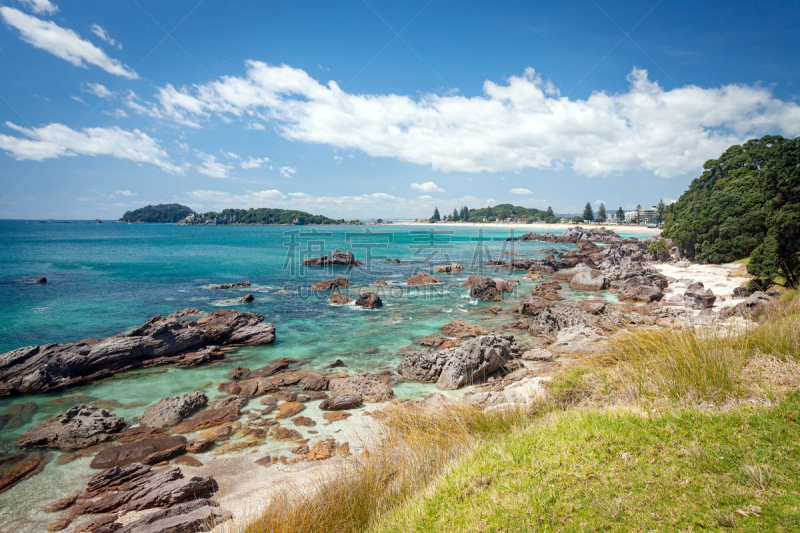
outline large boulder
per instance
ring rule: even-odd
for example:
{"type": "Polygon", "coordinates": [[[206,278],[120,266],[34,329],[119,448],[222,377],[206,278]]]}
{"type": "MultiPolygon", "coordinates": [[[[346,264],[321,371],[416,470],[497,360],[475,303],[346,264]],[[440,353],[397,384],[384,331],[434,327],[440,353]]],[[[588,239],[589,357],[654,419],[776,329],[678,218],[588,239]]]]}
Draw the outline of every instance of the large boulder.
{"type": "Polygon", "coordinates": [[[585,324],[585,319],[579,309],[571,308],[546,308],[531,318],[528,329],[531,334],[551,339],[555,338],[560,330],[571,327],[585,324]]]}
{"type": "Polygon", "coordinates": [[[493,334],[479,337],[466,341],[461,345],[446,351],[451,351],[436,383],[437,388],[453,390],[485,379],[502,369],[507,362],[518,352],[513,335],[497,335],[493,334]]]}
{"type": "Polygon", "coordinates": [[[410,381],[427,382],[432,382],[437,381],[446,362],[456,348],[450,348],[442,350],[428,348],[416,351],[409,352],[399,364],[397,368],[397,372],[402,378],[410,381]]]}
{"type": "Polygon", "coordinates": [[[69,450],[81,449],[113,439],[115,434],[123,430],[126,425],[123,419],[91,404],[84,404],[72,408],[64,413],[37,424],[20,436],[16,441],[18,446],[38,446],[69,450]]]}
{"type": "Polygon", "coordinates": [[[160,400],[155,404],[147,409],[139,421],[143,425],[151,427],[166,427],[176,425],[193,412],[207,404],[208,400],[207,396],[201,392],[195,392],[160,400]]]}
{"type": "Polygon", "coordinates": [[[650,302],[660,300],[664,294],[662,288],[652,283],[647,277],[641,276],[635,276],[625,280],[617,294],[618,299],[623,302],[627,301],[636,302],[650,302]]]}
{"type": "Polygon", "coordinates": [[[583,269],[574,275],[570,280],[569,285],[571,289],[590,290],[605,290],[610,286],[610,282],[603,274],[600,270],[592,269],[583,269]]]}
{"type": "Polygon", "coordinates": [[[324,256],[308,258],[302,261],[301,265],[308,266],[363,266],[363,263],[355,259],[353,254],[349,251],[344,252],[335,249],[329,256],[324,256]]]}
{"type": "Polygon", "coordinates": [[[737,316],[749,319],[755,319],[774,303],[767,294],[762,291],[756,291],[745,300],[731,307],[725,307],[719,311],[719,318],[724,320],[732,316],[737,316]]]}
{"type": "Polygon", "coordinates": [[[466,322],[462,319],[456,319],[440,327],[443,334],[449,337],[455,337],[456,339],[468,337],[474,337],[490,333],[486,329],[478,325],[466,322]]]}
{"type": "Polygon", "coordinates": [[[329,303],[333,305],[346,305],[352,302],[354,300],[342,294],[337,292],[333,292],[329,299],[329,303]]]}
{"type": "Polygon", "coordinates": [[[347,278],[342,277],[338,277],[332,280],[327,280],[320,282],[312,284],[311,289],[314,290],[329,290],[337,288],[347,288],[350,286],[347,278]]]}
{"type": "Polygon", "coordinates": [[[710,289],[703,292],[701,287],[701,289],[694,291],[687,290],[683,296],[684,305],[696,310],[700,310],[712,307],[717,298],[710,289]]]}
{"type": "Polygon", "coordinates": [[[535,316],[545,309],[553,306],[552,302],[539,297],[533,296],[528,298],[527,298],[520,303],[518,310],[520,314],[528,316],[535,316]]]}
{"type": "MultiPolygon", "coordinates": [[[[499,290],[495,281],[491,279],[477,276],[475,276],[470,287],[470,296],[485,301],[502,301],[500,290],[499,290]]],[[[474,278],[470,275],[470,279],[474,278]]]]}
{"type": "Polygon", "coordinates": [[[409,278],[406,283],[410,286],[416,286],[430,284],[442,283],[442,281],[427,272],[423,271],[409,278]]]}
{"type": "Polygon", "coordinates": [[[117,335],[100,339],[85,339],[72,344],[49,344],[25,347],[0,355],[0,396],[33,392],[46,392],[109,376],[116,372],[133,368],[171,363],[181,366],[196,366],[224,356],[218,349],[221,345],[237,344],[256,345],[273,342],[275,338],[275,326],[263,322],[264,317],[253,313],[221,308],[196,321],[183,322],[177,318],[157,315],[126,335],[117,335]]]}
{"type": "Polygon", "coordinates": [[[363,308],[370,309],[374,309],[382,307],[382,301],[376,293],[372,292],[366,292],[359,297],[355,302],[355,305],[363,308]]]}
{"type": "Polygon", "coordinates": [[[343,378],[332,378],[329,383],[329,388],[333,396],[352,395],[361,397],[364,402],[381,402],[390,400],[394,398],[394,394],[392,389],[388,382],[389,380],[387,376],[365,373],[359,373],[355,375],[343,378]]]}

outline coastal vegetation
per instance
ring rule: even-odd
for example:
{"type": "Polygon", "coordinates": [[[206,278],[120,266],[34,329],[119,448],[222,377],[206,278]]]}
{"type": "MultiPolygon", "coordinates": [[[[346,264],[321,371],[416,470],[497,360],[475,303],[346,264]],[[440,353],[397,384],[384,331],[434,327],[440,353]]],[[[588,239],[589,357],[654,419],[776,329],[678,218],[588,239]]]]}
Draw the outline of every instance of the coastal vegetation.
{"type": "Polygon", "coordinates": [[[127,211],[119,220],[123,222],[162,223],[174,223],[185,218],[195,212],[187,206],[175,203],[173,204],[166,204],[150,205],[131,211],[127,211]]]}
{"type": "Polygon", "coordinates": [[[780,277],[790,286],[796,287],[800,278],[800,139],[788,139],[778,136],[767,136],[728,148],[719,158],[705,162],[703,174],[692,182],[687,191],[666,211],[664,236],[670,238],[690,256],[702,263],[723,263],[750,257],[748,272],[768,284],[780,277]]]}
{"type": "Polygon", "coordinates": [[[360,457],[344,461],[313,485],[283,490],[246,529],[247,533],[305,531],[425,532],[565,530],[681,530],[734,528],[747,531],[790,531],[800,527],[796,496],[800,488],[796,465],[800,458],[800,299],[792,291],[779,299],[754,328],[736,331],[647,328],[621,332],[603,349],[591,354],[554,377],[548,398],[514,408],[483,410],[453,401],[426,411],[417,404],[393,405],[381,411],[383,430],[377,443],[360,457]]]}
{"type": "Polygon", "coordinates": [[[542,221],[550,223],[556,223],[558,219],[553,212],[551,207],[546,211],[507,204],[497,204],[499,205],[472,209],[462,205],[461,209],[455,208],[451,215],[441,216],[437,207],[428,222],[436,222],[442,220],[456,222],[460,221],[465,222],[481,222],[485,221],[492,222],[496,220],[517,219],[524,219],[532,221],[542,221]]]}

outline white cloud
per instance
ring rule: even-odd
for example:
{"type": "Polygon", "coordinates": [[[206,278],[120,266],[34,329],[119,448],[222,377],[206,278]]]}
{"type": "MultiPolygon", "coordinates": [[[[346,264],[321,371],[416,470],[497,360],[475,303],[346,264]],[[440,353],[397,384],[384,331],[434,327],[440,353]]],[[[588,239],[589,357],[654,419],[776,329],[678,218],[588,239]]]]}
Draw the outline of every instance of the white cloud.
{"type": "Polygon", "coordinates": [[[259,123],[254,122],[250,122],[246,125],[246,129],[251,130],[258,130],[263,131],[265,130],[265,126],[259,123]]]}
{"type": "Polygon", "coordinates": [[[262,158],[256,159],[249,155],[249,161],[241,161],[241,167],[244,169],[262,168],[269,160],[269,158],[262,158]]]}
{"type": "Polygon", "coordinates": [[[35,13],[40,14],[44,13],[49,14],[53,14],[59,11],[59,8],[48,0],[19,0],[23,3],[27,4],[31,10],[35,13]]]}
{"type": "Polygon", "coordinates": [[[91,27],[92,32],[98,37],[110,45],[119,49],[122,49],[122,45],[108,35],[107,31],[103,28],[97,24],[93,24],[91,27]]]}
{"type": "Polygon", "coordinates": [[[0,134],[0,147],[17,160],[35,160],[39,161],[60,156],[72,156],[81,155],[94,156],[109,155],[116,158],[142,163],[151,163],[170,173],[185,173],[185,168],[174,165],[169,161],[169,157],[157,140],[136,129],[131,132],[116,127],[110,128],[86,128],[80,131],[73,130],[67,126],[56,123],[37,128],[27,129],[6,121],[6,126],[22,134],[20,137],[0,134]]]}
{"type": "Polygon", "coordinates": [[[137,193],[132,192],[128,190],[118,190],[113,194],[118,195],[120,195],[128,197],[135,196],[137,196],[137,193]]]}
{"type": "Polygon", "coordinates": [[[529,67],[523,75],[509,77],[504,84],[484,81],[483,95],[472,97],[429,94],[416,99],[401,95],[350,94],[342,91],[334,80],[323,85],[300,69],[248,60],[245,77],[228,76],[200,85],[178,89],[169,84],[157,91],[159,113],[176,121],[197,124],[214,116],[243,116],[252,112],[280,122],[277,130],[288,139],[329,145],[344,149],[359,149],[374,157],[391,157],[448,172],[503,172],[532,168],[557,170],[564,165],[585,176],[602,176],[630,170],[646,170],[665,178],[700,169],[705,160],[716,156],[729,146],[764,133],[800,134],[800,105],[775,98],[768,87],[729,84],[718,88],[687,86],[666,90],[649,79],[645,70],[635,69],[630,73],[628,91],[619,93],[596,92],[583,101],[561,97],[557,89],[529,67]]]}
{"type": "Polygon", "coordinates": [[[122,109],[115,109],[114,111],[104,110],[103,113],[118,118],[123,118],[128,117],[128,114],[122,109]]]}
{"type": "Polygon", "coordinates": [[[519,195],[523,195],[532,194],[532,193],[533,192],[528,189],[522,188],[513,188],[509,190],[511,194],[519,195]]]}
{"type": "Polygon", "coordinates": [[[278,198],[282,199],[286,197],[276,189],[268,190],[263,191],[251,192],[252,196],[258,199],[278,199],[278,198]]]}
{"type": "Polygon", "coordinates": [[[7,6],[2,6],[0,12],[6,23],[20,31],[22,39],[35,47],[49,52],[67,61],[76,66],[85,67],[87,63],[97,66],[110,73],[132,79],[137,79],[139,75],[117,60],[107,56],[105,52],[88,41],[81,39],[79,35],[72,30],[61,27],[50,21],[44,21],[7,6]]]}
{"type": "Polygon", "coordinates": [[[220,150],[220,154],[221,153],[227,158],[232,159],[241,160],[240,156],[232,152],[228,151],[220,150]]]}
{"type": "Polygon", "coordinates": [[[596,200],[595,199],[594,204],[598,205],[603,204],[604,204],[608,203],[603,200],[596,200]]]}
{"type": "Polygon", "coordinates": [[[426,182],[422,184],[415,183],[411,183],[410,187],[412,189],[430,193],[431,192],[437,192],[441,193],[446,191],[439,187],[433,182],[426,182]]]}
{"type": "Polygon", "coordinates": [[[91,93],[101,98],[109,98],[115,94],[103,85],[98,83],[89,83],[81,87],[82,91],[91,93]]]}
{"type": "Polygon", "coordinates": [[[81,98],[77,96],[73,95],[71,95],[71,98],[74,100],[79,102],[83,104],[86,104],[86,102],[81,98]]]}
{"type": "Polygon", "coordinates": [[[333,158],[337,163],[337,164],[342,162],[344,158],[338,155],[334,155],[333,158]]]}
{"type": "Polygon", "coordinates": [[[296,171],[297,170],[289,166],[285,166],[280,168],[280,172],[281,176],[283,176],[287,178],[291,178],[294,173],[295,175],[296,171]]]}
{"type": "Polygon", "coordinates": [[[293,197],[302,198],[308,197],[312,196],[306,193],[298,192],[294,193],[288,193],[288,196],[293,197]]]}
{"type": "Polygon", "coordinates": [[[217,162],[215,156],[198,151],[196,151],[196,155],[203,160],[203,165],[197,167],[198,172],[213,178],[226,178],[230,177],[229,171],[234,168],[232,165],[227,165],[217,162]]]}

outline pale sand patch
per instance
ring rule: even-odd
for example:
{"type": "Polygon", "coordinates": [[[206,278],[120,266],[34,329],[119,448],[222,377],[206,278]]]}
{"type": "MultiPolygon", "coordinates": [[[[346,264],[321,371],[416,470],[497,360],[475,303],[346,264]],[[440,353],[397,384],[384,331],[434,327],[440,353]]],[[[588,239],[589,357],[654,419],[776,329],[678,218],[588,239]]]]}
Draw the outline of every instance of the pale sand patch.
{"type": "MultiPolygon", "coordinates": [[[[675,264],[653,264],[652,267],[666,276],[679,280],[684,279],[690,279],[704,284],[704,289],[710,289],[719,298],[715,302],[713,308],[717,309],[734,305],[743,300],[733,300],[732,295],[734,288],[744,285],[750,280],[745,277],[727,277],[730,271],[741,265],[737,263],[719,264],[692,264],[685,268],[680,267],[675,264]],[[720,302],[719,296],[724,297],[726,301],[720,302]]],[[[686,291],[686,286],[678,281],[669,284],[669,288],[674,292],[665,294],[664,302],[675,295],[683,295],[686,291]]]]}
{"type": "Polygon", "coordinates": [[[540,230],[565,230],[579,226],[585,229],[596,229],[605,228],[613,231],[617,233],[632,234],[638,234],[645,238],[661,234],[661,229],[648,228],[643,226],[625,226],[594,224],[556,224],[534,223],[530,224],[522,223],[467,223],[439,222],[435,224],[408,222],[401,222],[392,225],[406,225],[423,226],[446,227],[475,227],[501,229],[523,229],[527,231],[540,230]]]}

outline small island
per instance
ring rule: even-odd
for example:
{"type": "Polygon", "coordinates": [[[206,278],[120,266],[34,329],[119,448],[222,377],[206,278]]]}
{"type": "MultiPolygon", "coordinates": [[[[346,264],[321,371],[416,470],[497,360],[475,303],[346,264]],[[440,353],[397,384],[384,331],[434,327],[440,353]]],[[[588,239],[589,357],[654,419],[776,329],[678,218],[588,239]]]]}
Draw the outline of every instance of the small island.
{"type": "Polygon", "coordinates": [[[352,224],[359,225],[364,223],[357,221],[336,220],[320,215],[313,215],[304,211],[265,208],[235,209],[226,209],[220,212],[197,213],[189,207],[179,204],[159,204],[146,206],[126,213],[120,218],[118,222],[141,223],[170,223],[178,225],[337,225],[352,224]]]}

